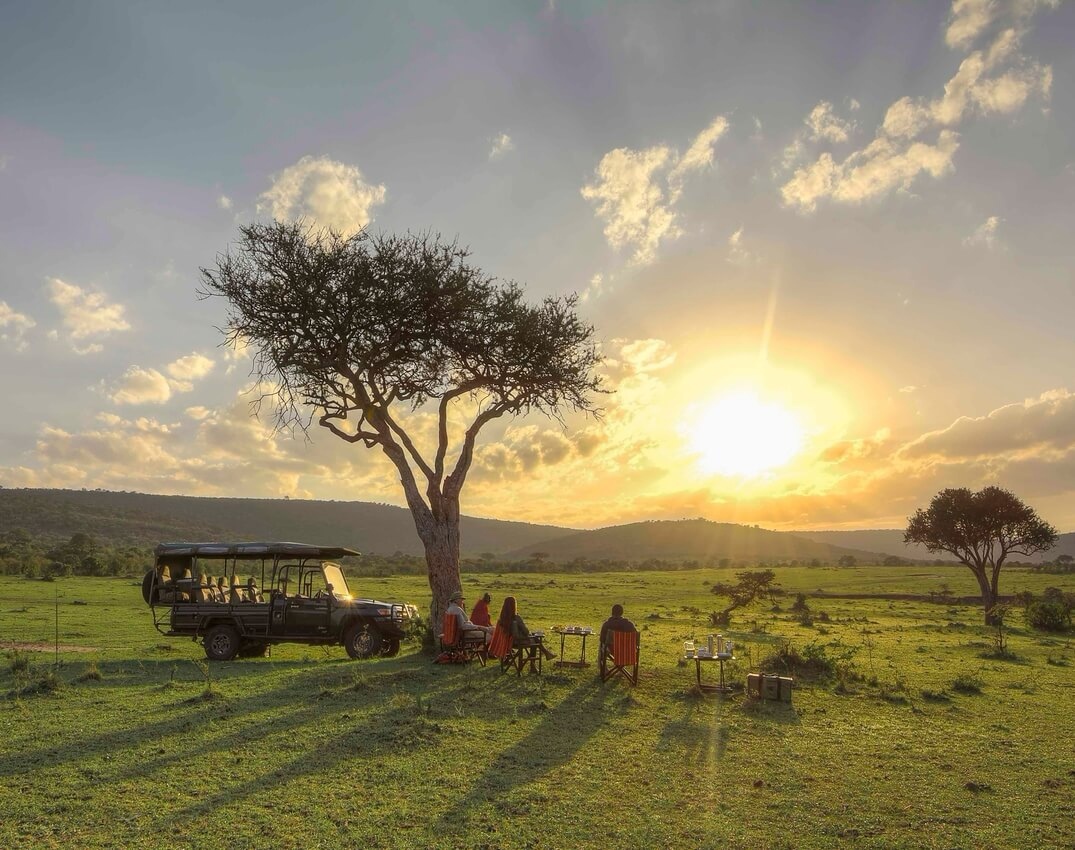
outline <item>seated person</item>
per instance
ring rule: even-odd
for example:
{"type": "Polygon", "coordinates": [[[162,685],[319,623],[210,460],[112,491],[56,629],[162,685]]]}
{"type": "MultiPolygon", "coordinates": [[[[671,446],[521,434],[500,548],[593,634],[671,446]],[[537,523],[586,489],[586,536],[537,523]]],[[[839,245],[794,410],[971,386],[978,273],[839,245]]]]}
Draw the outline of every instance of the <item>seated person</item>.
{"type": "Polygon", "coordinates": [[[491,601],[491,596],[487,591],[478,601],[472,610],[470,617],[470,621],[475,625],[492,628],[489,610],[489,604],[491,601]]]}
{"type": "Polygon", "coordinates": [[[498,619],[498,625],[510,633],[513,639],[513,645],[517,647],[539,647],[542,653],[546,659],[552,659],[558,656],[546,647],[543,642],[533,637],[522,618],[517,612],[517,604],[514,596],[507,596],[504,601],[501,613],[498,619]]]}
{"type": "Polygon", "coordinates": [[[464,595],[460,590],[452,594],[446,613],[456,617],[461,638],[465,641],[482,642],[486,645],[491,641],[492,633],[492,628],[475,624],[468,619],[462,606],[465,600],[464,595]]]}
{"type": "Polygon", "coordinates": [[[599,658],[603,660],[607,657],[611,657],[611,651],[612,639],[611,632],[639,632],[633,622],[623,617],[624,609],[621,604],[614,604],[611,610],[611,616],[602,625],[600,631],[600,653],[599,658]]]}

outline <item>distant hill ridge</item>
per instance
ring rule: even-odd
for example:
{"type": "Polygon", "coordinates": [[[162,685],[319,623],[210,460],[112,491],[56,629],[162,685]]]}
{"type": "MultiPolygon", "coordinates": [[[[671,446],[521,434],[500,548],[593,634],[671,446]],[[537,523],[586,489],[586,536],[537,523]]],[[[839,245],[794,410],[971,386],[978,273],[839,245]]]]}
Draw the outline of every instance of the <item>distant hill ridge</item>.
{"type": "Polygon", "coordinates": [[[532,557],[535,552],[543,552],[550,560],[564,562],[578,558],[644,561],[649,559],[710,561],[726,558],[732,561],[809,561],[813,559],[834,562],[846,555],[865,562],[878,560],[879,553],[809,540],[792,534],[750,526],[696,519],[671,521],[647,521],[572,533],[507,552],[509,558],[532,557]]]}
{"type": "MultiPolygon", "coordinates": [[[[0,489],[0,533],[21,527],[35,536],[59,541],[81,532],[119,544],[150,546],[162,541],[195,540],[289,540],[350,546],[368,554],[423,554],[409,510],[395,506],[364,502],[170,496],[100,490],[0,489]]],[[[651,521],[587,530],[463,516],[461,527],[463,556],[476,557],[486,553],[513,559],[531,558],[537,551],[556,563],[578,559],[641,561],[650,560],[715,562],[724,557],[732,561],[820,561],[834,563],[848,554],[861,562],[878,562],[888,555],[931,561],[936,557],[921,548],[904,546],[902,529],[779,532],[758,527],[700,520],[651,521]]],[[[1075,533],[1062,534],[1057,547],[1037,562],[1064,554],[1075,556],[1075,533]]]]}

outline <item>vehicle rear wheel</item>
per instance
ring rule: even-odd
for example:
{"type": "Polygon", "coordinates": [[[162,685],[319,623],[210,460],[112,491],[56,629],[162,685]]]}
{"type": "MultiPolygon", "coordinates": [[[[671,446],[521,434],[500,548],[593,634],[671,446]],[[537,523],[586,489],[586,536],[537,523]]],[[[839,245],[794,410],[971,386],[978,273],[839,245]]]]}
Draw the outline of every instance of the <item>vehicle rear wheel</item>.
{"type": "Polygon", "coordinates": [[[398,655],[400,648],[400,640],[397,638],[391,638],[384,641],[383,647],[381,651],[381,654],[386,657],[394,657],[398,655]]]}
{"type": "Polygon", "coordinates": [[[242,644],[237,653],[238,657],[245,658],[266,657],[269,652],[269,644],[265,642],[254,641],[248,642],[242,644]]]}
{"type": "Polygon", "coordinates": [[[345,634],[344,645],[349,656],[353,659],[366,659],[381,653],[383,639],[379,631],[369,624],[360,622],[352,625],[345,634]]]}
{"type": "MultiPolygon", "coordinates": [[[[141,587],[143,599],[147,605],[152,604],[151,599],[151,591],[155,591],[154,582],[155,570],[150,569],[144,576],[141,587]]],[[[155,592],[153,595],[156,596],[155,592]]]]}
{"type": "Polygon", "coordinates": [[[204,647],[207,658],[214,661],[230,661],[238,654],[240,646],[240,640],[238,632],[233,626],[226,624],[219,624],[209,629],[204,639],[204,647]]]}

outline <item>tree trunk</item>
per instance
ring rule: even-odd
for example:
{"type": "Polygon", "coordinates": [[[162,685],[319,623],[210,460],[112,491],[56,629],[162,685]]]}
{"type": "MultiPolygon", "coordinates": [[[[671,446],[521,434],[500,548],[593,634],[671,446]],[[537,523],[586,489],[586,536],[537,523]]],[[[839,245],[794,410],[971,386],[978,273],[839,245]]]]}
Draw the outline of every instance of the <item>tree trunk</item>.
{"type": "Polygon", "coordinates": [[[424,543],[428,572],[428,579],[431,591],[430,624],[434,635],[440,634],[444,613],[449,604],[451,595],[462,589],[459,568],[459,530],[457,518],[439,520],[432,517],[424,529],[419,526],[419,534],[424,543]]]}
{"type": "Polygon", "coordinates": [[[994,588],[991,585],[984,571],[980,572],[974,570],[975,577],[977,578],[980,588],[982,601],[984,609],[985,625],[990,626],[997,626],[997,619],[992,612],[997,600],[997,595],[994,588]]]}

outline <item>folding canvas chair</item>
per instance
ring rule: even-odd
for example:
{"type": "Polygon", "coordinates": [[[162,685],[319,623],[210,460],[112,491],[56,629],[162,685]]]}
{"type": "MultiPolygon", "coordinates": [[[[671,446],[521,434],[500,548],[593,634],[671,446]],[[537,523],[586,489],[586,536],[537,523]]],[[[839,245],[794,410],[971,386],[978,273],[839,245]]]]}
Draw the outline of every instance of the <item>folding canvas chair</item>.
{"type": "Polygon", "coordinates": [[[532,668],[540,672],[541,668],[541,656],[533,657],[533,649],[529,644],[515,645],[511,633],[497,624],[494,630],[491,642],[488,648],[488,654],[492,657],[499,659],[502,673],[508,669],[515,669],[517,676],[521,674],[523,668],[530,662],[532,668]],[[533,668],[536,661],[537,668],[533,668]]]}
{"type": "Polygon", "coordinates": [[[437,663],[466,663],[472,659],[477,658],[481,664],[485,667],[485,648],[484,635],[477,633],[473,635],[467,635],[459,626],[457,617],[445,612],[443,622],[443,633],[439,636],[442,650],[441,654],[436,659],[437,663]]]}
{"type": "Polygon", "coordinates": [[[638,660],[639,656],[638,639],[638,633],[634,631],[626,632],[614,631],[609,633],[612,637],[611,650],[611,657],[602,649],[599,669],[602,682],[606,681],[619,673],[634,685],[638,684],[638,660]]]}

